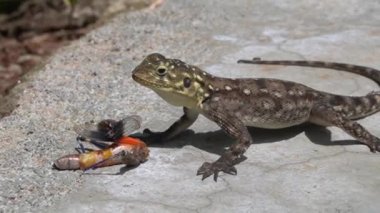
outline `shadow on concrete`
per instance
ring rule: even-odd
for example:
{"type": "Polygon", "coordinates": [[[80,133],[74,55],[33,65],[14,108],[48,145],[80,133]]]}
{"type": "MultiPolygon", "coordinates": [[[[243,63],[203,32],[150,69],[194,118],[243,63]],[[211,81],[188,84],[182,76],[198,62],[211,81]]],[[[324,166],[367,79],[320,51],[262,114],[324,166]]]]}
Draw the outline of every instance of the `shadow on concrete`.
{"type": "MultiPolygon", "coordinates": [[[[108,175],[106,176],[113,175],[122,175],[130,170],[137,168],[140,165],[136,165],[134,166],[124,166],[120,167],[119,171],[114,173],[112,172],[97,172],[97,169],[89,170],[89,172],[85,172],[80,175],[108,175]]],[[[100,169],[99,171],[101,171],[100,169]]]]}
{"type": "Polygon", "coordinates": [[[13,110],[18,107],[17,101],[18,103],[18,98],[13,96],[8,95],[4,96],[3,97],[0,93],[0,119],[9,115],[10,115],[13,110]]]}
{"type": "Polygon", "coordinates": [[[3,94],[0,94],[0,119],[8,116],[18,107],[20,106],[18,102],[19,102],[20,98],[24,95],[23,92],[26,87],[31,87],[27,82],[33,81],[34,78],[38,71],[42,69],[44,65],[44,63],[40,63],[42,64],[38,65],[27,73],[18,79],[21,83],[16,85],[12,88],[8,90],[3,94]]]}
{"type": "MultiPolygon", "coordinates": [[[[290,143],[290,141],[284,141],[292,138],[304,132],[308,139],[312,142],[316,144],[328,146],[345,145],[349,145],[360,144],[354,140],[331,141],[331,133],[327,128],[311,124],[303,124],[297,126],[281,129],[274,130],[249,127],[249,131],[254,139],[254,144],[281,142],[286,143],[290,143]]],[[[178,149],[188,145],[192,146],[210,153],[221,155],[227,147],[231,146],[234,142],[234,140],[221,130],[213,131],[202,133],[196,133],[191,130],[187,130],[172,140],[161,142],[156,142],[151,139],[144,137],[144,134],[140,133],[134,134],[130,136],[142,138],[150,147],[171,148],[176,148],[178,149]]],[[[83,173],[82,175],[122,175],[127,172],[138,167],[138,166],[121,166],[118,172],[106,172],[95,169],[92,169],[83,173]]],[[[305,141],[306,144],[309,141],[305,141]]]]}
{"type": "MultiPolygon", "coordinates": [[[[328,146],[347,145],[356,145],[361,143],[355,140],[346,140],[332,141],[331,137],[331,133],[327,128],[311,124],[303,124],[297,126],[281,129],[265,129],[249,127],[249,131],[253,138],[255,144],[281,142],[286,143],[290,143],[290,141],[282,141],[285,140],[290,139],[303,132],[305,133],[309,140],[316,144],[328,146]]],[[[187,145],[193,146],[208,152],[220,155],[224,152],[226,147],[228,147],[234,143],[234,140],[221,130],[202,133],[195,133],[191,130],[186,130],[174,139],[162,142],[157,142],[145,137],[141,134],[132,135],[138,137],[145,141],[150,147],[173,148],[180,148],[187,145]]],[[[309,141],[305,141],[306,144],[309,141]]]]}

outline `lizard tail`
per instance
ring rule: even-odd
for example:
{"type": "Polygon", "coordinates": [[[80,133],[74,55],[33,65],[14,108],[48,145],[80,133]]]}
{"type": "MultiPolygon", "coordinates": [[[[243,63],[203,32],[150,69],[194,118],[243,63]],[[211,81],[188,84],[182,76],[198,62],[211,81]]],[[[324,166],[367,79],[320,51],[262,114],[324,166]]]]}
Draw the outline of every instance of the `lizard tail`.
{"type": "Polygon", "coordinates": [[[361,75],[370,79],[374,81],[380,86],[380,70],[375,69],[368,67],[350,64],[330,62],[318,61],[295,60],[294,61],[290,60],[262,60],[259,58],[254,58],[251,60],[238,60],[237,64],[238,63],[259,64],[274,65],[297,66],[311,67],[322,68],[332,69],[344,71],[361,75]]]}
{"type": "Polygon", "coordinates": [[[322,96],[321,99],[322,101],[332,106],[335,111],[340,112],[345,115],[346,118],[351,119],[358,119],[363,118],[380,111],[380,92],[372,92],[364,96],[356,97],[349,96],[345,96],[330,94],[322,92],[323,93],[318,93],[322,96]]]}
{"type": "MultiPolygon", "coordinates": [[[[323,91],[320,98],[330,104],[334,109],[334,110],[339,111],[345,115],[349,119],[357,119],[362,118],[380,111],[380,92],[372,92],[366,95],[361,97],[343,96],[325,93],[323,91]]],[[[370,79],[376,82],[380,87],[380,70],[375,69],[368,67],[350,64],[339,63],[331,62],[315,61],[297,60],[292,61],[288,60],[262,60],[259,58],[255,58],[251,60],[239,60],[238,63],[258,64],[273,65],[297,66],[310,67],[323,68],[339,70],[361,75],[370,79]]]]}

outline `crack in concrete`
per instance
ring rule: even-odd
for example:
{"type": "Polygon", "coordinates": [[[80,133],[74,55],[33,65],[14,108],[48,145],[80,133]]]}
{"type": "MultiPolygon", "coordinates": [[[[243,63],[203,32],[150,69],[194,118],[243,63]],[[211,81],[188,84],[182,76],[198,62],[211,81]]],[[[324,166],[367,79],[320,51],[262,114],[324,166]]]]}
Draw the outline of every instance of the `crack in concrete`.
{"type": "Polygon", "coordinates": [[[284,47],[283,47],[288,41],[288,39],[286,39],[280,43],[276,45],[278,47],[276,47],[280,52],[289,53],[292,55],[296,55],[300,57],[303,60],[307,60],[307,59],[303,54],[289,50],[284,47]]]}
{"type": "Polygon", "coordinates": [[[263,173],[263,174],[267,174],[272,172],[278,170],[291,166],[293,166],[301,164],[308,163],[315,160],[319,160],[333,158],[343,154],[347,154],[347,152],[345,151],[341,151],[330,155],[323,156],[310,158],[306,160],[290,163],[284,164],[274,168],[272,168],[268,170],[264,170],[263,173]]]}
{"type": "Polygon", "coordinates": [[[213,195],[222,193],[226,191],[227,191],[228,188],[227,187],[223,189],[218,191],[215,191],[204,196],[209,202],[209,203],[196,209],[197,211],[198,212],[202,210],[207,208],[208,207],[212,206],[213,202],[212,198],[211,198],[213,195]]]}
{"type": "Polygon", "coordinates": [[[217,180],[221,179],[225,185],[225,188],[221,190],[210,193],[205,196],[209,201],[209,204],[202,206],[198,208],[197,207],[197,212],[199,212],[204,209],[213,205],[214,203],[212,198],[211,197],[217,194],[221,194],[225,192],[233,192],[245,197],[250,198],[251,196],[246,194],[246,193],[239,192],[235,190],[234,190],[229,181],[222,177],[218,177],[220,178],[217,180]]]}
{"type": "MultiPolygon", "coordinates": [[[[137,199],[128,199],[128,200],[120,198],[111,194],[106,191],[97,191],[99,193],[95,193],[96,191],[92,191],[91,195],[97,194],[102,195],[102,197],[98,196],[92,196],[97,202],[101,202],[108,203],[113,202],[125,204],[132,203],[142,204],[144,206],[151,204],[166,207],[171,209],[182,210],[186,210],[190,212],[194,212],[195,210],[191,208],[189,208],[182,206],[178,206],[172,205],[165,203],[156,202],[151,200],[137,199]]],[[[92,200],[92,197],[91,199],[83,200],[80,201],[81,204],[91,204],[92,200]]],[[[81,193],[85,193],[82,190],[81,193]]]]}
{"type": "MultiPolygon", "coordinates": [[[[194,209],[189,208],[182,206],[177,206],[163,203],[151,201],[145,200],[128,200],[127,202],[130,203],[134,203],[146,205],[149,204],[157,205],[165,207],[172,209],[182,210],[186,210],[190,212],[194,212],[196,210],[194,209]]],[[[117,199],[112,199],[112,201],[111,202],[126,203],[126,201],[125,200],[117,199]]],[[[107,199],[103,200],[99,200],[105,202],[109,202],[109,200],[107,199]]]]}

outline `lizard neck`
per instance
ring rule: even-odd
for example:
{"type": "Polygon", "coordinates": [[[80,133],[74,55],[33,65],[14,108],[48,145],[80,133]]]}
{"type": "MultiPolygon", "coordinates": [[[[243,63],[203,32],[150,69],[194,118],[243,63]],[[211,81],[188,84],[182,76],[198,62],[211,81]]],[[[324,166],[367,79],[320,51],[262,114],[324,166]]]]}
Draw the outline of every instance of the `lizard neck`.
{"type": "Polygon", "coordinates": [[[176,91],[170,91],[154,88],[150,88],[155,92],[168,103],[175,106],[183,106],[188,108],[197,110],[201,109],[202,103],[209,97],[210,97],[213,91],[212,79],[217,78],[203,71],[199,72],[195,72],[191,73],[190,77],[192,84],[191,88],[184,92],[182,90],[176,91]]]}

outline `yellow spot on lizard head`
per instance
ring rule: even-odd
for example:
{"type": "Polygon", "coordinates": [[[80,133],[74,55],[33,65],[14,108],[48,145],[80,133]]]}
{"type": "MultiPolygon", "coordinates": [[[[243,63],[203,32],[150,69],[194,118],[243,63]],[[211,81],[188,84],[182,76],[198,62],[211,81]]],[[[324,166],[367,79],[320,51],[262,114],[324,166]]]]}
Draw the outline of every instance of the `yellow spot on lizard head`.
{"type": "Polygon", "coordinates": [[[158,53],[154,53],[147,56],[132,72],[132,78],[139,83],[153,90],[165,100],[169,103],[178,106],[185,106],[193,108],[199,105],[205,98],[205,92],[207,89],[203,80],[207,76],[200,77],[203,71],[196,67],[187,64],[177,59],[169,59],[158,53]]]}

